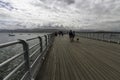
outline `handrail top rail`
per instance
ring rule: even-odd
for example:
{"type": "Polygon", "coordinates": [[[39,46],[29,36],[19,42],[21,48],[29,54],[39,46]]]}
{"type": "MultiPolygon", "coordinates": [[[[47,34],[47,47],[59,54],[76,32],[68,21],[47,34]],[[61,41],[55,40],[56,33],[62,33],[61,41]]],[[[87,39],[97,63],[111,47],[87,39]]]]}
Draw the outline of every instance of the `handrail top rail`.
{"type": "Polygon", "coordinates": [[[77,33],[115,33],[120,34],[120,32],[108,32],[100,31],[96,32],[98,31],[94,31],[92,32],[93,31],[88,32],[90,31],[86,32],[88,31],[84,32],[77,31],[77,33]]]}
{"type": "MultiPolygon", "coordinates": [[[[20,39],[18,39],[18,40],[6,42],[7,43],[2,43],[0,44],[0,48],[6,47],[17,44],[21,43],[20,39]]],[[[39,37],[44,37],[46,35],[42,36],[39,36],[28,39],[24,40],[26,41],[28,41],[36,39],[39,37]]],[[[25,39],[21,39],[23,40],[25,39]]]]}
{"type": "Polygon", "coordinates": [[[0,48],[7,47],[13,45],[20,43],[20,41],[18,40],[14,40],[16,41],[5,42],[7,43],[2,43],[0,44],[0,48]]]}
{"type": "MultiPolygon", "coordinates": [[[[44,37],[45,35],[41,36],[39,36],[27,39],[26,40],[26,41],[30,41],[36,39],[38,39],[40,37],[44,37]]],[[[49,35],[48,33],[47,35],[49,35]]]]}
{"type": "Polygon", "coordinates": [[[7,64],[8,63],[14,60],[20,56],[24,54],[24,52],[22,52],[18,54],[13,56],[13,57],[10,58],[1,63],[0,64],[0,68],[7,64]]]}

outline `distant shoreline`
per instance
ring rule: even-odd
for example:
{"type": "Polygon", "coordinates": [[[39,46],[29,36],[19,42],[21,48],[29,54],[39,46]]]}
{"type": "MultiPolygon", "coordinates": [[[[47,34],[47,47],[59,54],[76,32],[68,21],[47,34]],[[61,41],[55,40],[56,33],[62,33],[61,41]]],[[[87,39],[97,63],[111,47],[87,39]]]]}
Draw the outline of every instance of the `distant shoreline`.
{"type": "MultiPolygon", "coordinates": [[[[13,30],[5,29],[0,29],[0,33],[51,33],[55,32],[60,31],[68,32],[70,30],[57,29],[17,29],[13,30]]],[[[92,33],[90,32],[95,33],[120,33],[120,31],[109,31],[95,30],[73,30],[79,33],[92,33]]]]}
{"type": "Polygon", "coordinates": [[[12,30],[4,29],[0,29],[0,33],[49,33],[57,31],[56,29],[20,29],[12,30]]]}

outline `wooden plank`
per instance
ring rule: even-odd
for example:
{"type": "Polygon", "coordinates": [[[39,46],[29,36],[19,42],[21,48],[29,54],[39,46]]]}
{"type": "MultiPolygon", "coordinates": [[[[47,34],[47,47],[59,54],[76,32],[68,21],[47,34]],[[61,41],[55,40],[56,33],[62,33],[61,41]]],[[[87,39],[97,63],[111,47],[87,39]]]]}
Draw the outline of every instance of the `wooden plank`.
{"type": "Polygon", "coordinates": [[[120,45],[94,40],[82,38],[81,37],[79,42],[76,41],[71,43],[69,40],[68,36],[63,36],[65,37],[56,37],[52,48],[45,61],[36,78],[36,80],[120,80],[120,45]]]}

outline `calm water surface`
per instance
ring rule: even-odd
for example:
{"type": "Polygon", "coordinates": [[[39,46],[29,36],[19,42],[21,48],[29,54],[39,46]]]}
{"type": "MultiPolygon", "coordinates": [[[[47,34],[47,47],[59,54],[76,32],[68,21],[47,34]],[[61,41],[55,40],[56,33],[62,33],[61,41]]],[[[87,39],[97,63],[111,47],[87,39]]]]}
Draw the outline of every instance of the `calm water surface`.
{"type": "Polygon", "coordinates": [[[40,36],[47,34],[48,33],[12,33],[16,36],[9,36],[9,33],[0,33],[0,44],[3,43],[16,40],[19,39],[26,39],[35,37],[40,36]]]}

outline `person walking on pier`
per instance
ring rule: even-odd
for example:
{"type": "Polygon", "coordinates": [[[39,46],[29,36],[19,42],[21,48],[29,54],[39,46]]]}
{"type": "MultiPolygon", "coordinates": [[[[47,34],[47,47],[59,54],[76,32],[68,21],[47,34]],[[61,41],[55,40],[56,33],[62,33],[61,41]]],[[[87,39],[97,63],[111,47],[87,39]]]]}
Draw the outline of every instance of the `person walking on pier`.
{"type": "Polygon", "coordinates": [[[73,31],[73,41],[75,37],[75,31],[73,31]]]}
{"type": "Polygon", "coordinates": [[[64,35],[62,31],[60,31],[58,32],[59,36],[63,36],[64,35]]]}
{"type": "Polygon", "coordinates": [[[69,32],[69,37],[71,42],[75,41],[74,40],[75,35],[73,31],[71,29],[69,32]]]}
{"type": "Polygon", "coordinates": [[[57,38],[58,33],[56,32],[54,34],[57,38]]]}

